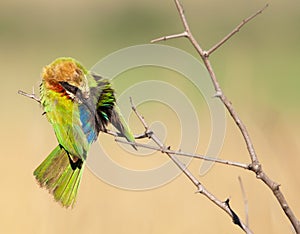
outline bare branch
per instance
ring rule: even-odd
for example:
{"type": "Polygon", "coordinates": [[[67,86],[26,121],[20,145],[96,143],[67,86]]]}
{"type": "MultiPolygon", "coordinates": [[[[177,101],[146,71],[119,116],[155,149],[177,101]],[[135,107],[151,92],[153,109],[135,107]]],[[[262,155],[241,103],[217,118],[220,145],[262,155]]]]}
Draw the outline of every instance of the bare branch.
{"type": "Polygon", "coordinates": [[[18,94],[19,94],[32,99],[38,102],[39,103],[41,103],[40,99],[36,97],[36,96],[34,92],[34,90],[32,94],[27,93],[21,90],[18,90],[18,94]]]}
{"type": "Polygon", "coordinates": [[[210,49],[207,52],[207,56],[211,55],[212,53],[225,43],[234,35],[238,32],[239,32],[242,27],[257,16],[263,12],[269,5],[270,4],[266,4],[263,8],[259,10],[255,13],[253,14],[249,17],[245,19],[232,31],[219,42],[210,49]]]}
{"type": "MultiPolygon", "coordinates": [[[[145,132],[147,132],[149,138],[153,140],[159,147],[160,150],[164,153],[167,148],[161,142],[157,136],[151,131],[149,131],[149,127],[144,118],[137,110],[133,102],[132,98],[130,98],[132,109],[144,127],[145,128],[145,132]]],[[[172,160],[183,172],[192,182],[195,186],[197,186],[201,185],[199,181],[189,172],[185,165],[182,164],[178,159],[171,155],[167,153],[166,153],[172,160]]]]}
{"type": "Polygon", "coordinates": [[[176,7],[180,15],[180,17],[186,32],[189,33],[190,31],[190,29],[185,16],[183,7],[182,6],[180,2],[178,1],[180,0],[175,0],[176,7]]]}
{"type": "Polygon", "coordinates": [[[186,18],[184,14],[184,11],[181,5],[178,0],[174,0],[177,8],[187,36],[186,36],[197,51],[204,63],[206,68],[207,69],[209,73],[216,92],[216,97],[220,98],[232,117],[239,128],[243,136],[249,153],[251,158],[251,160],[254,166],[255,170],[258,170],[260,166],[254,149],[253,145],[246,127],[239,117],[237,113],[235,111],[232,105],[232,104],[223,93],[209,60],[209,56],[208,52],[204,51],[200,46],[196,39],[193,36],[188,25],[186,18]]]}
{"type": "Polygon", "coordinates": [[[187,33],[186,32],[182,32],[184,33],[175,34],[167,36],[165,36],[155,39],[151,40],[151,43],[155,43],[157,42],[164,41],[177,38],[183,37],[187,37],[187,33]]]}
{"type": "MultiPolygon", "coordinates": [[[[263,170],[256,153],[251,139],[247,129],[245,125],[242,121],[233,107],[232,103],[229,100],[224,94],[219,84],[211,64],[209,60],[209,55],[217,49],[232,37],[236,33],[234,29],[231,33],[230,33],[218,43],[214,47],[208,51],[203,50],[197,41],[192,34],[186,19],[182,5],[180,4],[178,0],[174,0],[181,20],[185,31],[181,34],[186,34],[186,36],[189,40],[200,56],[203,61],[206,68],[211,78],[214,87],[216,92],[216,96],[220,99],[226,108],[239,129],[243,137],[251,160],[251,164],[249,169],[255,173],[257,178],[262,180],[272,191],[280,205],[283,210],[293,226],[296,232],[300,234],[300,222],[297,218],[292,210],[289,206],[282,192],[281,192],[279,184],[269,178],[263,170]]],[[[237,27],[237,31],[247,23],[261,13],[266,9],[268,5],[266,6],[248,18],[239,25],[237,27]]],[[[177,38],[174,36],[169,36],[164,39],[171,38],[177,38]]]]}
{"type": "Polygon", "coordinates": [[[130,97],[130,99],[131,107],[134,112],[141,122],[145,129],[145,133],[147,132],[149,128],[143,116],[138,113],[136,108],[134,104],[133,103],[132,97],[130,97]]]}
{"type": "MultiPolygon", "coordinates": [[[[170,150],[169,147],[166,147],[155,134],[154,132],[150,130],[144,118],[137,110],[133,102],[132,98],[130,98],[131,106],[132,104],[132,109],[138,118],[141,122],[145,129],[145,131],[148,135],[148,137],[154,141],[158,146],[161,152],[166,154],[176,165],[187,177],[197,188],[197,192],[204,195],[206,197],[212,202],[227,213],[231,217],[235,224],[239,226],[243,230],[247,233],[252,233],[250,229],[244,224],[241,222],[239,218],[238,217],[239,222],[235,222],[237,216],[232,210],[226,202],[223,202],[218,199],[204,187],[202,183],[193,175],[183,163],[179,160],[175,156],[168,152],[170,150]]],[[[138,142],[134,145],[138,146],[138,142]]]]}
{"type": "Polygon", "coordinates": [[[173,155],[184,156],[193,158],[198,159],[202,159],[202,160],[214,162],[231,166],[233,166],[245,169],[249,169],[249,165],[247,164],[220,159],[197,154],[189,153],[181,151],[176,151],[169,149],[163,149],[163,150],[159,147],[157,147],[140,143],[136,142],[129,142],[122,139],[115,139],[115,141],[126,144],[132,145],[138,147],[150,149],[163,152],[164,153],[172,154],[173,155]]]}

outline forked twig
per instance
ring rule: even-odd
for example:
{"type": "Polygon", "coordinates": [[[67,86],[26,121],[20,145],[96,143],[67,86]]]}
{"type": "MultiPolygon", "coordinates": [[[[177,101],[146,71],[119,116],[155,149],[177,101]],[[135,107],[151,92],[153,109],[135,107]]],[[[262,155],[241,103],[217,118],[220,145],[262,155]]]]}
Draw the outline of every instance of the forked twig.
{"type": "MultiPolygon", "coordinates": [[[[236,214],[229,205],[229,201],[228,199],[224,202],[220,201],[203,186],[200,182],[175,155],[182,156],[189,156],[203,159],[239,167],[251,170],[256,174],[257,178],[262,180],[272,191],[286,215],[289,219],[297,233],[300,233],[300,223],[290,207],[280,189],[280,185],[269,178],[262,168],[245,125],[239,117],[228,98],[224,94],[219,84],[210,62],[209,60],[209,56],[229,40],[234,35],[247,23],[263,12],[268,6],[268,4],[258,11],[249,17],[243,20],[239,25],[220,41],[207,51],[203,50],[192,34],[186,19],[183,8],[178,0],[174,0],[184,28],[184,32],[161,37],[151,41],[152,43],[162,41],[183,37],[188,38],[202,59],[206,68],[209,73],[216,92],[215,96],[219,98],[225,106],[238,127],[244,139],[251,161],[250,165],[218,159],[212,159],[208,157],[200,155],[195,155],[178,151],[173,151],[166,147],[164,145],[160,140],[149,128],[145,120],[137,111],[131,99],[131,102],[133,110],[145,128],[145,133],[135,137],[138,139],[148,137],[158,145],[155,149],[167,154],[169,158],[173,161],[197,188],[197,191],[207,197],[211,201],[223,210],[230,215],[235,224],[239,225],[246,233],[251,233],[248,227],[248,213],[246,216],[246,225],[242,223],[236,214]]],[[[30,94],[20,90],[17,93],[41,103],[40,99],[35,96],[34,92],[30,94]]],[[[118,134],[108,130],[107,133],[116,137],[118,134]]],[[[137,146],[143,146],[137,143],[137,146]]]]}
{"type": "MultiPolygon", "coordinates": [[[[203,155],[179,151],[172,150],[168,148],[163,150],[159,147],[144,144],[136,142],[129,142],[125,140],[116,138],[115,141],[120,143],[132,145],[137,147],[150,149],[163,152],[164,153],[172,154],[173,155],[182,156],[209,161],[213,162],[241,168],[245,169],[249,169],[249,164],[242,163],[238,162],[231,161],[217,158],[210,157],[203,155]]],[[[145,134],[140,134],[144,136],[143,138],[147,137],[147,135],[145,134]]],[[[137,137],[134,138],[137,139],[137,137]]]]}
{"type": "MultiPolygon", "coordinates": [[[[149,130],[149,126],[142,115],[138,112],[133,102],[132,98],[130,98],[131,105],[132,109],[142,124],[145,129],[145,135],[158,145],[160,151],[168,156],[176,165],[187,177],[196,187],[197,188],[197,192],[203,195],[216,205],[227,213],[232,218],[233,222],[237,225],[244,231],[249,234],[252,233],[250,229],[242,222],[240,220],[236,213],[233,211],[229,205],[229,199],[228,199],[224,202],[223,202],[218,199],[204,187],[202,183],[198,180],[178,158],[173,155],[171,150],[163,144],[160,140],[150,128],[149,130]]],[[[139,146],[139,144],[135,142],[135,146],[139,146]]],[[[146,146],[141,144],[141,146],[145,147],[146,146]]]]}
{"type": "Polygon", "coordinates": [[[191,43],[194,47],[200,56],[203,61],[206,68],[210,76],[216,92],[215,96],[219,98],[222,102],[228,111],[234,121],[238,127],[244,139],[251,161],[249,169],[255,173],[257,178],[263,181],[271,190],[275,196],[281,207],[290,221],[294,228],[297,233],[300,233],[300,223],[292,210],[288,204],[283,194],[280,189],[280,185],[268,177],[266,173],[263,170],[256,153],[251,139],[247,129],[245,125],[240,118],[229,100],[224,94],[219,84],[209,59],[210,54],[216,50],[227,41],[234,35],[248,22],[253,19],[265,10],[268,6],[268,4],[251,16],[244,20],[231,32],[219,42],[208,51],[203,50],[197,41],[192,34],[186,19],[183,8],[179,1],[180,0],[174,0],[183,25],[184,29],[183,33],[171,35],[152,40],[152,42],[157,42],[171,38],[175,38],[184,37],[188,38],[191,43]]]}
{"type": "Polygon", "coordinates": [[[40,99],[36,97],[36,96],[34,92],[34,90],[32,94],[27,93],[21,90],[18,90],[18,94],[19,94],[32,99],[38,102],[39,103],[41,103],[40,99]]]}
{"type": "Polygon", "coordinates": [[[210,49],[207,52],[207,56],[211,55],[212,53],[225,43],[235,34],[240,31],[241,28],[246,24],[253,19],[258,15],[262,13],[269,5],[270,4],[266,4],[263,8],[259,10],[255,13],[250,16],[242,21],[237,27],[226,36],[220,41],[216,44],[210,49]]]}

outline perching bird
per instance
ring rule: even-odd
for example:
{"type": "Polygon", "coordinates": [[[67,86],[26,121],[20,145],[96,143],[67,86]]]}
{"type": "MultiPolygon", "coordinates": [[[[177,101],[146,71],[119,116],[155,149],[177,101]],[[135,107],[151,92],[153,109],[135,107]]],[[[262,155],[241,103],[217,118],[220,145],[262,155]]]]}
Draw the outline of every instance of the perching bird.
{"type": "Polygon", "coordinates": [[[109,122],[113,124],[122,136],[124,136],[129,142],[134,142],[134,137],[119,112],[116,102],[114,92],[109,81],[88,71],[78,62],[71,58],[59,58],[43,69],[42,76],[42,82],[40,88],[40,101],[48,120],[52,125],[59,144],[33,173],[41,187],[45,187],[63,207],[68,207],[73,206],[75,201],[83,170],[89,149],[92,143],[95,142],[100,131],[105,131],[106,127],[109,122]]]}

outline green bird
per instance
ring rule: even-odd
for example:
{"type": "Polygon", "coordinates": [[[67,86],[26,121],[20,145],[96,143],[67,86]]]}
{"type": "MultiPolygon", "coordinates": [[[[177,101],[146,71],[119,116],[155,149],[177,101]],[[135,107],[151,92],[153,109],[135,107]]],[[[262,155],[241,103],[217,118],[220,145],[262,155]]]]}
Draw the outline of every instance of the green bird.
{"type": "Polygon", "coordinates": [[[88,152],[92,143],[96,141],[100,131],[105,132],[109,122],[119,131],[120,135],[124,137],[130,142],[134,142],[134,137],[120,113],[116,103],[116,99],[110,82],[98,75],[94,74],[86,69],[78,62],[71,58],[59,58],[43,68],[40,90],[40,101],[48,120],[53,126],[56,137],[58,141],[58,145],[33,173],[41,187],[45,187],[53,195],[55,200],[65,207],[73,207],[80,183],[88,152]]]}

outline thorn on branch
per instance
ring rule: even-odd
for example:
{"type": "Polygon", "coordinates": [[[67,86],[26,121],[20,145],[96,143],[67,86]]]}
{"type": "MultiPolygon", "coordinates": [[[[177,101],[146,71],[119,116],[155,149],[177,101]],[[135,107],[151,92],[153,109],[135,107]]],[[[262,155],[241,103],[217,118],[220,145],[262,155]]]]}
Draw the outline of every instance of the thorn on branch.
{"type": "Polygon", "coordinates": [[[220,98],[222,95],[222,91],[218,90],[214,95],[213,97],[216,98],[220,98]]]}
{"type": "Polygon", "coordinates": [[[199,193],[199,194],[203,193],[203,188],[200,183],[199,185],[198,183],[197,187],[197,191],[194,193],[199,193]]]}
{"type": "MultiPolygon", "coordinates": [[[[218,206],[230,215],[233,219],[235,224],[239,225],[242,229],[248,233],[251,233],[246,226],[243,229],[244,225],[241,222],[236,214],[230,209],[226,206],[229,206],[229,199],[228,201],[228,205],[226,205],[207,190],[205,188],[197,178],[192,174],[184,163],[177,159],[173,154],[177,155],[184,154],[177,151],[172,151],[170,146],[166,147],[161,141],[155,134],[155,133],[148,129],[148,125],[145,120],[141,116],[141,115],[136,109],[133,103],[133,99],[130,99],[131,104],[132,108],[139,119],[145,128],[145,135],[149,134],[148,135],[151,140],[159,147],[155,147],[143,144],[135,143],[135,146],[147,148],[157,150],[167,155],[185,175],[197,188],[197,192],[206,197],[213,203],[218,206]]],[[[220,160],[212,159],[227,164],[238,166],[243,168],[247,168],[247,164],[236,163],[220,160]]],[[[117,141],[128,144],[128,142],[117,140],[117,141]]],[[[201,156],[202,160],[205,158],[201,156]]]]}
{"type": "Polygon", "coordinates": [[[272,189],[274,191],[278,191],[281,185],[275,182],[273,182],[272,189]]]}
{"type": "Polygon", "coordinates": [[[203,50],[205,51],[203,51],[203,55],[206,59],[207,57],[208,59],[209,55],[208,51],[203,50]]]}
{"type": "Polygon", "coordinates": [[[145,135],[149,138],[151,138],[153,134],[153,131],[151,130],[146,129],[148,130],[145,132],[145,135]]]}

